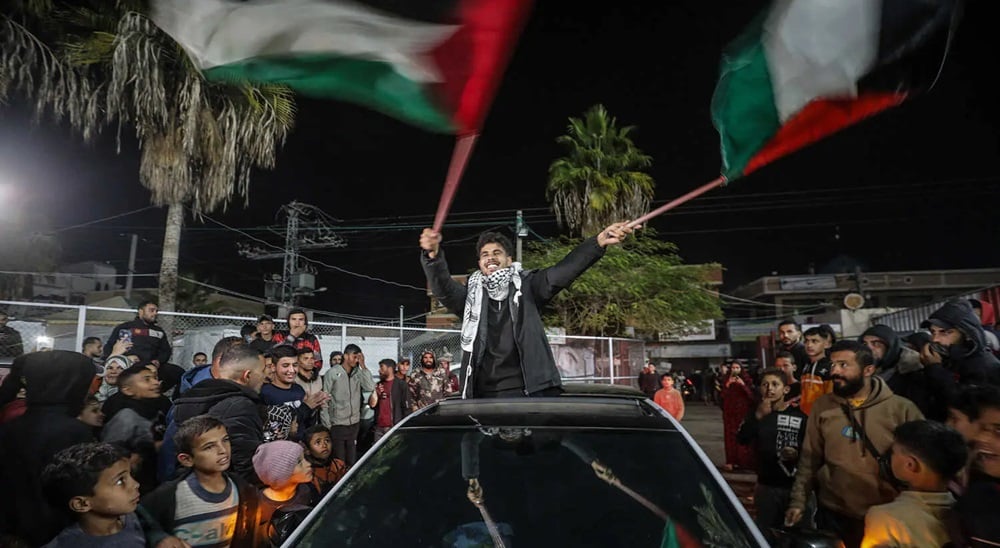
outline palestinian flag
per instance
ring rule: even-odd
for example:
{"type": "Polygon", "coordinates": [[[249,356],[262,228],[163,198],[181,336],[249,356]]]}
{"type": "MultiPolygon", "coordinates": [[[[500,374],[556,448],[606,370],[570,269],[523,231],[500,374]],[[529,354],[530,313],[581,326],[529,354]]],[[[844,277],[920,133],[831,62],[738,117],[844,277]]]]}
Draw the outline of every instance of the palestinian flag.
{"type": "Polygon", "coordinates": [[[152,20],[184,48],[192,61],[209,80],[285,84],[304,95],[358,103],[429,130],[464,135],[479,130],[530,5],[530,0],[376,0],[365,2],[333,0],[153,0],[152,20]]]}
{"type": "Polygon", "coordinates": [[[724,52],[720,77],[711,104],[713,122],[722,139],[723,176],[731,181],[876,113],[900,104],[916,91],[930,86],[939,74],[960,10],[960,0],[779,0],[753,22],[724,52]]]}

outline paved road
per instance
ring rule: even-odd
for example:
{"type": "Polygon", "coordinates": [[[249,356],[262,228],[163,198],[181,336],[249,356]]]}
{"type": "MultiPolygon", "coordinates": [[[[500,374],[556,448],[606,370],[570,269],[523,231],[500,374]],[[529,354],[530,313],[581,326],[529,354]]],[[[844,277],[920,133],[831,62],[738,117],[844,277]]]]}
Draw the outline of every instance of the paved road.
{"type": "Polygon", "coordinates": [[[751,513],[753,514],[752,495],[756,480],[755,474],[749,473],[730,473],[722,470],[725,460],[722,413],[719,407],[712,405],[706,405],[697,400],[687,404],[682,425],[696,441],[712,462],[719,469],[735,493],[751,513]]]}

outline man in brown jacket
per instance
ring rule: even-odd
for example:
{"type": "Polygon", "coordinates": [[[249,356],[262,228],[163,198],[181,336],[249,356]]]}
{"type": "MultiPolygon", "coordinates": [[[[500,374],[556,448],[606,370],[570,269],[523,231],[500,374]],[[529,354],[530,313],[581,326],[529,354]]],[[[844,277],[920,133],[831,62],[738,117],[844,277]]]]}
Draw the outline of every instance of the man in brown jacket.
{"type": "Polygon", "coordinates": [[[822,396],[815,401],[807,426],[804,444],[786,518],[786,524],[794,524],[801,519],[810,491],[816,490],[818,505],[816,520],[818,528],[828,530],[840,536],[847,548],[859,546],[864,535],[864,516],[871,506],[891,502],[897,493],[886,478],[880,477],[877,459],[864,441],[865,435],[881,456],[892,446],[894,428],[905,422],[924,418],[913,402],[894,394],[884,381],[875,375],[875,361],[869,349],[855,340],[842,340],[833,345],[830,355],[833,392],[822,396]]]}

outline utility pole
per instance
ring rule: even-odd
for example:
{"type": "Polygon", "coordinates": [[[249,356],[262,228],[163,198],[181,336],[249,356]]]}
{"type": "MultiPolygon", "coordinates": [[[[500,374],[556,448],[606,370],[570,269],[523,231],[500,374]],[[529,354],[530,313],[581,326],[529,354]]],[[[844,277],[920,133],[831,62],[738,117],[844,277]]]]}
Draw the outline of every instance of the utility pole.
{"type": "Polygon", "coordinates": [[[528,226],[524,223],[522,210],[517,210],[516,215],[516,222],[515,229],[517,237],[516,248],[516,261],[520,263],[522,260],[523,240],[528,234],[528,226]]]}
{"type": "Polygon", "coordinates": [[[131,234],[130,252],[127,269],[127,274],[125,290],[125,299],[128,300],[131,298],[131,294],[133,287],[133,279],[135,271],[135,263],[137,250],[138,234],[131,234]]]}
{"type": "Polygon", "coordinates": [[[285,215],[285,226],[283,231],[272,230],[275,233],[284,237],[283,247],[273,243],[266,246],[256,243],[241,242],[237,244],[239,253],[243,256],[255,260],[283,259],[282,275],[275,274],[265,277],[265,297],[270,303],[290,307],[295,306],[299,297],[303,295],[312,295],[327,289],[315,287],[316,268],[301,257],[301,252],[309,250],[317,250],[346,247],[346,243],[340,235],[336,234],[331,222],[338,222],[317,207],[301,202],[294,201],[281,207],[279,212],[285,215]]]}
{"type": "Polygon", "coordinates": [[[401,359],[403,355],[404,328],[404,306],[400,304],[399,309],[399,350],[398,355],[401,359]]]}

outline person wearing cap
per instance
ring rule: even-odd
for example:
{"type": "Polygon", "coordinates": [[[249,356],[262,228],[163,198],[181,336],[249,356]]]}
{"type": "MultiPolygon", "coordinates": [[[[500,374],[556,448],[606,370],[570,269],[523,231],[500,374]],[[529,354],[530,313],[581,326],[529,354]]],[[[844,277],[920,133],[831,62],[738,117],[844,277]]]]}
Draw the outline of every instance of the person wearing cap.
{"type": "Polygon", "coordinates": [[[870,350],[875,360],[876,374],[885,381],[894,394],[904,397],[914,402],[926,418],[941,422],[947,419],[947,403],[955,390],[955,383],[951,374],[938,365],[933,364],[923,365],[919,352],[904,345],[896,332],[887,325],[877,324],[865,330],[858,340],[870,350]]]}
{"type": "Polygon", "coordinates": [[[313,473],[312,466],[306,458],[303,447],[298,443],[285,440],[280,440],[261,444],[256,450],[252,458],[254,471],[266,487],[261,490],[258,505],[258,518],[254,546],[266,546],[268,523],[277,510],[293,505],[312,506],[318,501],[319,496],[312,484],[313,473]]]}
{"type": "Polygon", "coordinates": [[[256,332],[257,336],[249,343],[251,347],[257,350],[263,354],[267,352],[276,344],[274,338],[274,322],[272,316],[264,314],[257,319],[256,328],[256,332]]]}
{"type": "Polygon", "coordinates": [[[981,323],[967,300],[951,300],[933,313],[921,326],[930,330],[932,340],[930,350],[940,357],[946,368],[956,376],[956,381],[961,385],[978,384],[1000,384],[1000,360],[987,347],[981,323]]]}

